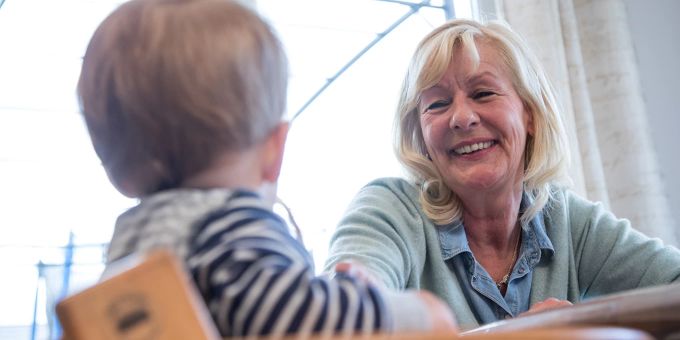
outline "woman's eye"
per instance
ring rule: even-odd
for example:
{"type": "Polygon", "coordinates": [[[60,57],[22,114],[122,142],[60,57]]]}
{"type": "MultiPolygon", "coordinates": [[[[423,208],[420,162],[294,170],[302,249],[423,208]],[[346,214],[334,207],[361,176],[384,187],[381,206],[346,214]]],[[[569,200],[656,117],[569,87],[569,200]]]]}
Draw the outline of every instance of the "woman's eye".
{"type": "Polygon", "coordinates": [[[473,99],[480,99],[496,94],[490,91],[480,91],[473,94],[473,99]]]}
{"type": "Polygon", "coordinates": [[[426,111],[432,110],[436,110],[440,108],[444,107],[450,104],[450,100],[440,100],[435,102],[434,102],[428,106],[427,105],[426,111]]]}

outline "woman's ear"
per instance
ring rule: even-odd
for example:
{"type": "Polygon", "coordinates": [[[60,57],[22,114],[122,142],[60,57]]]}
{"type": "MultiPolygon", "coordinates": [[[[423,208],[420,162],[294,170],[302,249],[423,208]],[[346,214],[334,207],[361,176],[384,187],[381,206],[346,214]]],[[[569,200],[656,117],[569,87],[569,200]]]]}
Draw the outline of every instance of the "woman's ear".
{"type": "Polygon", "coordinates": [[[263,171],[263,178],[264,180],[272,183],[277,182],[281,169],[285,147],[285,144],[289,127],[289,123],[285,122],[282,122],[274,128],[267,140],[265,146],[266,147],[263,171]]]}

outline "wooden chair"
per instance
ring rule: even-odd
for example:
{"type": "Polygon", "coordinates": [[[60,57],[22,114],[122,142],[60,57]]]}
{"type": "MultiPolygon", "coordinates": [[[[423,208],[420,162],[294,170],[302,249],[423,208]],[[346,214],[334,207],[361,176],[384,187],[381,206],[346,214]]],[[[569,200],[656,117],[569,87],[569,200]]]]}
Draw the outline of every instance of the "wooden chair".
{"type": "Polygon", "coordinates": [[[83,339],[218,339],[219,335],[191,279],[179,261],[169,251],[157,251],[142,257],[127,258],[116,263],[112,269],[115,274],[91,287],[66,298],[57,304],[56,311],[64,331],[64,338],[76,340],[83,339]]]}

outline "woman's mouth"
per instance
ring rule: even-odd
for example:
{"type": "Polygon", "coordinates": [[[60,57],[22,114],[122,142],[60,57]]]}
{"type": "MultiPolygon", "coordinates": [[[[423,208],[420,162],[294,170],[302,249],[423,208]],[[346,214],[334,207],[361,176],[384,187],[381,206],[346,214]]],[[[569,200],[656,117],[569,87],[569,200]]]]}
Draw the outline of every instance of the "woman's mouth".
{"type": "Polygon", "coordinates": [[[487,141],[485,142],[481,142],[470,144],[456,148],[451,150],[451,153],[458,155],[465,155],[477,152],[482,150],[487,149],[496,144],[496,141],[487,141]]]}

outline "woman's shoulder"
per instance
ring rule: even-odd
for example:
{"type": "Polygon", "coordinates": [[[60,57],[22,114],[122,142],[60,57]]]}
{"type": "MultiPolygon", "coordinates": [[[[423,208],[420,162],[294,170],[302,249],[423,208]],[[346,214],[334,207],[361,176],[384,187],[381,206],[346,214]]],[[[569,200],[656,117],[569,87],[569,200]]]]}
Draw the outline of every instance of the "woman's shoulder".
{"type": "Polygon", "coordinates": [[[405,193],[410,194],[418,194],[418,189],[415,184],[411,181],[404,178],[398,177],[383,177],[372,180],[363,187],[366,188],[384,188],[392,191],[405,193]]]}
{"type": "Polygon", "coordinates": [[[554,185],[551,188],[551,194],[552,198],[545,211],[552,223],[567,224],[573,232],[578,230],[582,231],[593,225],[606,222],[609,224],[617,223],[619,219],[614,216],[605,206],[602,202],[591,200],[567,187],[554,185]]]}
{"type": "Polygon", "coordinates": [[[411,215],[421,215],[421,210],[419,198],[420,193],[418,187],[412,182],[406,179],[397,177],[386,177],[375,179],[371,181],[362,188],[353,200],[352,207],[363,207],[370,206],[385,211],[394,211],[407,212],[411,215]]]}
{"type": "Polygon", "coordinates": [[[552,205],[557,205],[562,207],[571,213],[575,213],[579,215],[595,210],[604,209],[602,202],[592,200],[587,198],[568,187],[563,185],[552,185],[551,187],[552,205]]]}
{"type": "Polygon", "coordinates": [[[358,197],[372,196],[384,200],[390,200],[397,199],[418,202],[419,198],[419,189],[414,183],[406,179],[398,177],[384,177],[372,180],[359,191],[358,197]]]}

